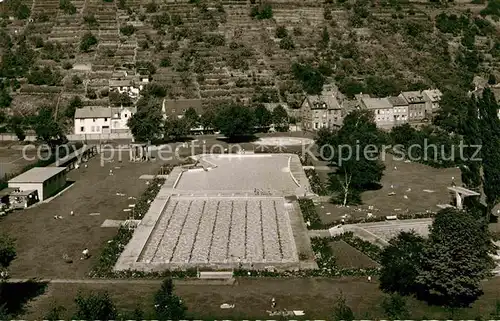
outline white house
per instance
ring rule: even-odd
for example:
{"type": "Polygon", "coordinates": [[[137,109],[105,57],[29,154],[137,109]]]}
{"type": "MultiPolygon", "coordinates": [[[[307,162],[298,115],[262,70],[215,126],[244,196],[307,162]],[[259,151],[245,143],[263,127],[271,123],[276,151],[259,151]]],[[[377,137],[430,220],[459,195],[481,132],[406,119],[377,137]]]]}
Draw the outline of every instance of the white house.
{"type": "Polygon", "coordinates": [[[388,98],[381,98],[361,97],[361,107],[368,109],[373,111],[374,115],[375,121],[378,127],[387,128],[391,128],[395,124],[394,109],[392,104],[388,98]]]}
{"type": "Polygon", "coordinates": [[[129,95],[131,98],[135,98],[139,96],[140,90],[140,88],[136,87],[133,81],[125,79],[125,80],[110,79],[109,82],[109,90],[112,91],[116,91],[120,93],[121,94],[125,93],[129,95]]]}
{"type": "Polygon", "coordinates": [[[80,108],[75,111],[74,124],[74,134],[98,134],[103,133],[103,134],[119,132],[128,132],[129,130],[127,123],[128,119],[136,112],[136,107],[122,107],[118,108],[100,107],[83,107],[85,108],[80,108]]]}

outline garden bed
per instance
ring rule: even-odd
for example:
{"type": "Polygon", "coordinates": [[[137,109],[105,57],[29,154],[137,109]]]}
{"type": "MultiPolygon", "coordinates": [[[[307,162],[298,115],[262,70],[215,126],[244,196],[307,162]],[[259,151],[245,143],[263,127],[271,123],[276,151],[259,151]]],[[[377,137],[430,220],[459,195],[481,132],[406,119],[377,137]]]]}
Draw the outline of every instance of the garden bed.
{"type": "Polygon", "coordinates": [[[306,168],[305,173],[309,181],[312,191],[316,194],[321,196],[325,196],[328,195],[328,191],[326,187],[321,180],[316,171],[317,170],[311,169],[307,169],[306,168]]]}

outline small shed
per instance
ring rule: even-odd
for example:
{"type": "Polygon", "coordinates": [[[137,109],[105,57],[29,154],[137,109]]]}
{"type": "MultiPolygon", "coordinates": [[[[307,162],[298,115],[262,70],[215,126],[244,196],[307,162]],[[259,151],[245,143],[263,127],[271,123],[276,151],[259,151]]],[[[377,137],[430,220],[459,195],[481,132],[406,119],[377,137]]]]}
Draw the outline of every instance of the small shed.
{"type": "Polygon", "coordinates": [[[8,181],[8,188],[18,188],[22,191],[30,191],[37,190],[40,201],[45,200],[59,191],[66,185],[66,167],[35,167],[15,177],[8,181]]]}
{"type": "Polygon", "coordinates": [[[26,208],[39,201],[38,192],[37,190],[28,190],[24,191],[18,191],[12,192],[9,196],[9,200],[11,208],[18,209],[22,209],[26,208]]]}
{"type": "Polygon", "coordinates": [[[11,193],[19,191],[19,188],[5,188],[1,190],[0,191],[0,206],[9,205],[10,202],[9,197],[11,193]]]}

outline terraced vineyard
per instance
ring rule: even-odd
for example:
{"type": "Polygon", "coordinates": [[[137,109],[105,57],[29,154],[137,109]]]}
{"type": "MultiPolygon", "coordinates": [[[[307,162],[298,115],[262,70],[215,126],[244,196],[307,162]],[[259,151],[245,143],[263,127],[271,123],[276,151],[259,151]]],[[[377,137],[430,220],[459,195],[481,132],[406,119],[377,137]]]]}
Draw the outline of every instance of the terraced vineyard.
{"type": "Polygon", "coordinates": [[[149,263],[201,264],[254,263],[290,263],[298,261],[296,250],[288,215],[284,207],[283,199],[277,198],[247,198],[243,199],[225,198],[192,198],[179,196],[172,197],[157,223],[143,251],[139,261],[149,263]]]}

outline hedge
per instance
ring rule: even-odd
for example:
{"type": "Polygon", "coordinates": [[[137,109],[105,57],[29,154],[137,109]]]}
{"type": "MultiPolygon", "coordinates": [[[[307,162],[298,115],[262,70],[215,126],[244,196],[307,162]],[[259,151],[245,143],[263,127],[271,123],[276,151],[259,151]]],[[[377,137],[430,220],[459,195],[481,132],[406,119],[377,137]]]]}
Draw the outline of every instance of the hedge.
{"type": "Polygon", "coordinates": [[[325,228],[317,212],[314,204],[312,200],[302,198],[304,199],[298,199],[298,202],[305,222],[309,222],[308,229],[321,229],[325,228]]]}
{"type": "Polygon", "coordinates": [[[316,194],[321,196],[325,196],[328,195],[328,191],[324,184],[321,182],[320,178],[317,173],[316,170],[312,169],[306,169],[305,172],[311,186],[312,191],[316,194]]]}

